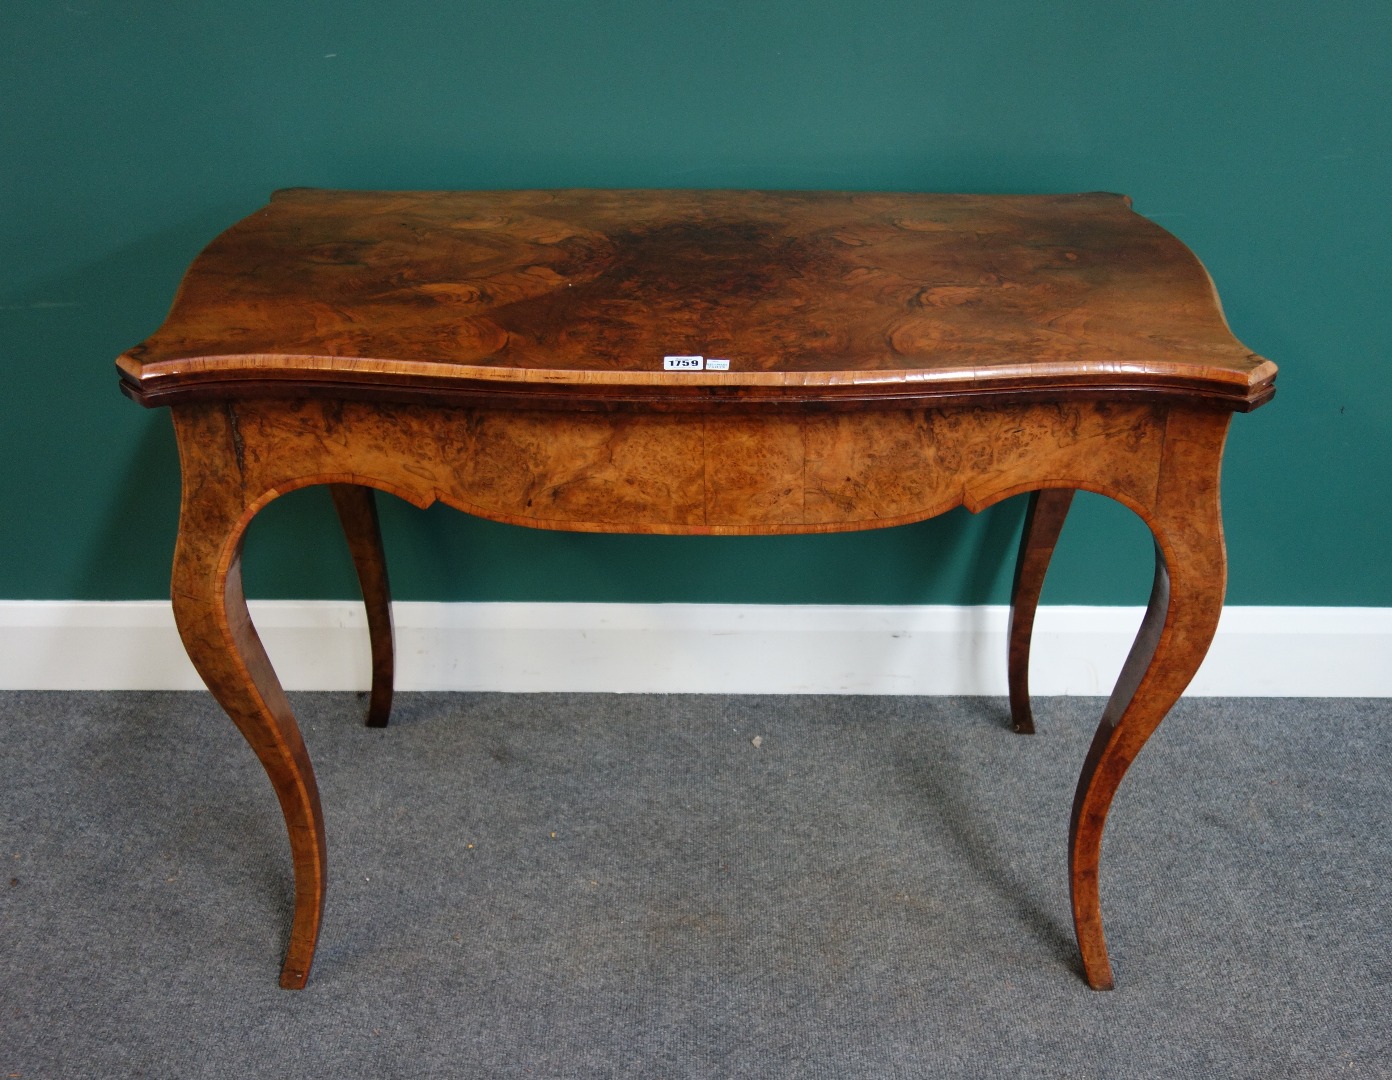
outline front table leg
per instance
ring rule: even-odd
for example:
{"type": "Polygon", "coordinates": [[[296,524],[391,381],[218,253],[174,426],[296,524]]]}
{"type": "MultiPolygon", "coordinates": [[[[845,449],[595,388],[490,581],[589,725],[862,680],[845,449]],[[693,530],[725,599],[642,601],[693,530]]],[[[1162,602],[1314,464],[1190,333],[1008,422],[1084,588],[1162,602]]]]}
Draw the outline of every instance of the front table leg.
{"type": "Polygon", "coordinates": [[[325,828],[314,772],[290,706],[251,621],[245,602],[241,578],[241,540],[254,509],[248,507],[239,474],[216,456],[217,434],[176,415],[185,483],[171,588],[174,616],[189,657],[210,690],[240,730],[263,765],[277,795],[288,830],[295,880],[295,904],[291,933],[279,984],[286,989],[301,989],[307,981],[320,927],[326,883],[325,828]]]}
{"type": "Polygon", "coordinates": [[[1145,515],[1155,540],[1156,564],[1153,588],[1141,628],[1107,705],[1083,766],[1071,814],[1069,847],[1072,908],[1086,981],[1094,990],[1112,989],[1113,979],[1101,920],[1098,875],[1101,840],[1111,800],[1134,758],[1194,676],[1216,631],[1225,593],[1226,561],[1219,506],[1218,475],[1227,416],[1194,412],[1171,417],[1155,501],[1145,515]]]}

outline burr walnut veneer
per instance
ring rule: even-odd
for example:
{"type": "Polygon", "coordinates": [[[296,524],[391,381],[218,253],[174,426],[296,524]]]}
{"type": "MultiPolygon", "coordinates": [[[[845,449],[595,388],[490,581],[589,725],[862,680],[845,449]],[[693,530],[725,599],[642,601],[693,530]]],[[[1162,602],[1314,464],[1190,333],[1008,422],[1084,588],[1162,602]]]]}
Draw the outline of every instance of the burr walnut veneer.
{"type": "Polygon", "coordinates": [[[282,805],[293,853],[296,905],[281,985],[305,985],[319,932],[325,883],[325,831],[313,771],[295,719],[247,614],[240,577],[241,537],[256,512],[287,490],[329,484],[356,563],[367,607],[374,668],[368,723],[386,724],[391,702],[393,650],[388,582],[372,490],[385,490],[423,508],[436,500],[493,520],[564,530],[702,534],[822,532],[890,526],[1028,493],[1030,502],[1016,573],[1008,654],[1015,729],[1033,731],[1026,683],[1030,635],[1041,584],[1074,490],[1096,491],[1133,509],[1155,535],[1156,579],[1144,622],[1082,767],[1069,833],[1071,900],[1086,979],[1096,989],[1113,984],[1098,907],[1098,856],[1107,809],[1127,767],[1195,673],[1216,628],[1227,572],[1217,487],[1229,417],[1271,397],[1276,367],[1242,347],[1227,328],[1206,271],[1183,245],[1115,195],[951,196],[914,194],[632,191],[381,193],[290,189],[216,239],[192,266],[160,331],[118,359],[123,391],[143,404],[171,406],[183,468],[183,498],[172,585],[175,616],[192,661],[263,763],[282,805]]]}

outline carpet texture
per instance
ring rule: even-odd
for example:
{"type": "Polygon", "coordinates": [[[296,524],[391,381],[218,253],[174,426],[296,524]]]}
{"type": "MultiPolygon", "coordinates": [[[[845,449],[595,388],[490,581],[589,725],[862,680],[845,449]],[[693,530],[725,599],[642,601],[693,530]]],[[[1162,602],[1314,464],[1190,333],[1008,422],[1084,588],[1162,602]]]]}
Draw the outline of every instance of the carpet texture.
{"type": "Polygon", "coordinates": [[[319,778],[327,820],[331,878],[322,937],[308,990],[293,994],[276,986],[292,901],[288,846],[270,785],[239,734],[204,693],[0,693],[0,1078],[137,1077],[904,1077],[1175,1078],[1392,1077],[1392,700],[1184,700],[1169,717],[1120,788],[1103,848],[1102,901],[1118,989],[1096,994],[1081,983],[1068,905],[1065,844],[1072,789],[1102,702],[1064,698],[1037,701],[1038,736],[1012,735],[1002,700],[931,698],[402,694],[390,729],[364,728],[359,695],[292,694],[319,778]]]}

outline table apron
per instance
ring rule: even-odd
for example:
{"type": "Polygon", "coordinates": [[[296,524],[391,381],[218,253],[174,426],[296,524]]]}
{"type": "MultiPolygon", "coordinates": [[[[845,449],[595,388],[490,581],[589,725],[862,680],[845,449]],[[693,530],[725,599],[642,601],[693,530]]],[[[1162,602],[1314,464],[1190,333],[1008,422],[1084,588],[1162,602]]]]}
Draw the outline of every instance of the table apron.
{"type": "Polygon", "coordinates": [[[185,403],[174,407],[186,498],[222,503],[218,517],[247,520],[279,494],[318,483],[355,483],[384,490],[424,508],[437,500],[479,517],[533,527],[575,531],[690,534],[760,534],[846,531],[890,526],[932,517],[962,504],[974,512],[1018,492],[1048,488],[1090,489],[1119,500],[1149,520],[1166,460],[1214,474],[1193,478],[1203,486],[1215,483],[1229,411],[1178,403],[1086,401],[983,407],[794,414],[586,413],[396,404],[300,398],[185,403]],[[1194,445],[1195,454],[1165,452],[1175,438],[1194,445]]]}

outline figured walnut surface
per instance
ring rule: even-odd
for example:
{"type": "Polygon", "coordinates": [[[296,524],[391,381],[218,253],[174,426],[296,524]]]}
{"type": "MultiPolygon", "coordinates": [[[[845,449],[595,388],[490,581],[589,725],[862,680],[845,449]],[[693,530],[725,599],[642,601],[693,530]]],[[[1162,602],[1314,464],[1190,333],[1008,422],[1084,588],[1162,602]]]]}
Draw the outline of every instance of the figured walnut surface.
{"type": "Polygon", "coordinates": [[[195,413],[216,418],[184,454],[185,474],[197,461],[200,475],[227,472],[249,496],[249,506],[309,484],[362,484],[389,491],[423,508],[438,500],[476,516],[514,524],[564,531],[733,535],[850,531],[909,523],[964,505],[975,511],[1004,496],[1052,484],[1100,490],[1142,513],[1154,490],[1156,465],[1164,445],[1167,407],[1158,403],[1052,403],[918,410],[814,411],[798,415],[644,414],[541,411],[362,402],[257,399],[238,403],[189,403],[175,409],[182,433],[195,413]]]}
{"type": "Polygon", "coordinates": [[[117,361],[128,393],[150,405],[199,398],[313,392],[365,396],[411,392],[454,400],[665,405],[706,409],[748,402],[896,401],[931,406],[970,396],[1057,398],[1061,394],[1149,392],[1249,409],[1270,397],[1276,368],[1233,338],[1204,268],[1183,244],[1114,195],[1002,196],[803,192],[674,191],[360,192],[290,189],[213,241],[193,265],[162,328],[117,361]],[[729,371],[665,372],[662,357],[673,354],[728,358],[729,371]]]}

